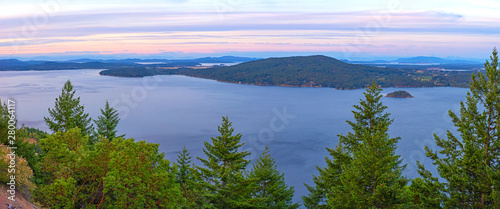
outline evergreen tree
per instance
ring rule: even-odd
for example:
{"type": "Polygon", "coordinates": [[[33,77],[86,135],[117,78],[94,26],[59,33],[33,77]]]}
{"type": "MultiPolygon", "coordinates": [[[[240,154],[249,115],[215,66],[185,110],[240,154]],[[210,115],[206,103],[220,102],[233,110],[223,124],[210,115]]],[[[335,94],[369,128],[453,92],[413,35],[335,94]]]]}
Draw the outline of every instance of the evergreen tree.
{"type": "Polygon", "coordinates": [[[80,97],[75,98],[75,91],[69,79],[65,84],[62,90],[62,93],[56,100],[54,109],[48,109],[50,117],[44,117],[45,122],[47,125],[54,133],[60,131],[64,132],[68,130],[76,127],[80,128],[82,132],[88,135],[91,133],[92,127],[90,123],[91,121],[88,114],[84,112],[84,106],[80,105],[80,97]]]}
{"type": "Polygon", "coordinates": [[[108,101],[106,100],[105,108],[101,110],[101,116],[99,116],[97,120],[94,120],[94,121],[96,125],[96,136],[101,136],[107,139],[111,139],[119,137],[124,137],[125,135],[116,136],[117,131],[116,128],[118,124],[120,119],[116,109],[112,107],[110,107],[108,101]]]}
{"type": "Polygon", "coordinates": [[[256,207],[262,208],[279,209],[285,209],[298,208],[299,206],[297,203],[293,204],[292,200],[295,191],[293,187],[289,187],[285,182],[284,174],[280,173],[277,168],[276,163],[269,153],[269,149],[267,145],[264,151],[254,164],[252,169],[248,175],[249,179],[256,179],[257,188],[252,192],[252,196],[257,199],[256,207]]]}
{"type": "Polygon", "coordinates": [[[442,208],[442,202],[444,198],[446,198],[444,191],[444,186],[437,177],[433,177],[431,173],[425,169],[423,165],[417,162],[419,175],[422,176],[411,180],[411,185],[407,187],[406,193],[406,197],[408,197],[407,208],[442,208]]]}
{"type": "Polygon", "coordinates": [[[192,157],[191,158],[190,153],[186,147],[184,146],[182,149],[181,153],[178,154],[177,159],[178,171],[176,177],[177,182],[181,184],[181,185],[185,184],[191,179],[193,175],[193,171],[191,166],[192,160],[191,161],[192,157]]]}
{"type": "Polygon", "coordinates": [[[339,145],[334,149],[328,149],[333,159],[326,159],[327,167],[319,170],[321,175],[314,178],[316,188],[308,186],[311,195],[304,197],[305,205],[309,208],[328,208],[328,206],[335,208],[368,208],[372,207],[379,208],[399,207],[403,206],[405,197],[403,196],[407,179],[401,175],[405,167],[400,165],[402,160],[395,153],[400,137],[390,138],[387,132],[389,127],[393,120],[389,118],[390,114],[384,111],[388,108],[380,102],[382,90],[374,83],[364,92],[365,100],[360,100],[360,105],[354,105],[355,111],[353,111],[355,121],[347,121],[354,131],[344,135],[339,135],[339,145]],[[325,198],[328,205],[324,204],[325,198]]]}
{"type": "MultiPolygon", "coordinates": [[[[465,103],[461,102],[459,116],[450,110],[449,115],[460,133],[460,139],[449,131],[447,133],[447,139],[441,138],[434,134],[435,142],[440,148],[439,154],[426,146],[426,155],[432,159],[437,168],[439,174],[446,182],[441,184],[442,200],[444,208],[500,208],[500,166],[499,162],[500,156],[500,94],[499,90],[500,82],[500,72],[498,68],[498,54],[495,48],[490,58],[491,62],[485,61],[485,73],[472,74],[472,79],[470,90],[467,94],[465,103]]],[[[432,176],[421,176],[427,182],[432,176]]],[[[427,172],[422,165],[420,172],[427,172]]]]}
{"type": "Polygon", "coordinates": [[[208,159],[197,158],[202,162],[205,167],[197,167],[203,180],[202,185],[207,191],[206,198],[209,204],[208,208],[226,209],[233,208],[248,208],[252,206],[249,189],[251,184],[250,180],[245,178],[244,171],[250,160],[243,159],[251,153],[247,152],[240,152],[238,149],[245,144],[240,142],[242,134],[233,135],[234,130],[231,126],[232,124],[227,117],[223,117],[223,123],[217,128],[221,136],[212,137],[212,144],[206,141],[204,143],[205,145],[204,152],[208,159]]]}
{"type": "Polygon", "coordinates": [[[200,186],[200,179],[199,175],[194,168],[194,164],[192,164],[192,158],[188,149],[184,146],[182,150],[178,155],[177,160],[177,165],[178,169],[176,175],[176,181],[180,184],[180,188],[183,196],[186,201],[182,208],[202,208],[205,202],[203,190],[200,186]]]}

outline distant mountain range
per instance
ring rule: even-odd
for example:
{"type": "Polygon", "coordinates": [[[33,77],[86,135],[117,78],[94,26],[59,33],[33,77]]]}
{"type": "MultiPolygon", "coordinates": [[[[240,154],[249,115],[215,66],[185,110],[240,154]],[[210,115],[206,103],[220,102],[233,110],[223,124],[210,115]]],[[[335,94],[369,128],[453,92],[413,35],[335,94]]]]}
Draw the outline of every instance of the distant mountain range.
{"type": "Polygon", "coordinates": [[[421,56],[417,56],[419,57],[401,58],[395,60],[392,62],[405,63],[416,63],[414,64],[422,63],[426,63],[451,64],[481,64],[481,63],[473,61],[461,60],[453,60],[445,59],[437,57],[421,56]]]}
{"type": "Polygon", "coordinates": [[[237,63],[250,61],[258,59],[256,58],[243,57],[227,56],[221,57],[208,57],[192,59],[171,59],[173,60],[166,59],[105,59],[107,60],[99,59],[81,59],[69,60],[66,62],[94,62],[115,63],[157,63],[161,62],[165,63],[180,62],[187,62],[210,63],[237,63]]]}
{"type": "Polygon", "coordinates": [[[459,60],[445,59],[437,57],[427,56],[416,56],[418,57],[401,58],[394,60],[381,60],[359,61],[346,61],[350,63],[363,64],[456,64],[465,64],[469,65],[476,64],[483,64],[481,63],[476,61],[464,60],[459,60]]]}
{"type": "Polygon", "coordinates": [[[17,66],[21,66],[34,65],[43,63],[45,61],[22,61],[15,59],[2,59],[4,60],[0,60],[0,66],[8,67],[17,66]]]}
{"type": "Polygon", "coordinates": [[[438,70],[457,71],[480,70],[484,67],[483,63],[477,61],[463,60],[445,59],[437,57],[423,56],[417,56],[419,57],[401,58],[394,60],[383,60],[361,61],[345,61],[352,64],[358,64],[397,69],[412,70],[433,70],[440,69],[438,70]]]}

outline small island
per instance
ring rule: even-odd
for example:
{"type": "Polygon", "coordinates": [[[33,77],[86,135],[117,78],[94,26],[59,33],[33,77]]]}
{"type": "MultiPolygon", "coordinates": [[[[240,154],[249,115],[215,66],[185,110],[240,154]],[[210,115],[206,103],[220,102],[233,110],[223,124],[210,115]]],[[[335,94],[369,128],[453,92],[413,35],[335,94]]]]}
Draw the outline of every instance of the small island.
{"type": "Polygon", "coordinates": [[[405,91],[397,91],[390,93],[386,95],[386,97],[390,97],[403,98],[413,98],[413,96],[409,93],[405,91]]]}

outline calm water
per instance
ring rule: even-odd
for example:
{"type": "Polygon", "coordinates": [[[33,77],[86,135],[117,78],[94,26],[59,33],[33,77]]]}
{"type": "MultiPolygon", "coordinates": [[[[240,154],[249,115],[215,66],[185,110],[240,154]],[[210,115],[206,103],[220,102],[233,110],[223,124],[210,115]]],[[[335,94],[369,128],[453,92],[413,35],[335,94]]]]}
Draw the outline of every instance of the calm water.
{"type": "MultiPolygon", "coordinates": [[[[20,122],[33,127],[48,130],[43,121],[43,117],[48,115],[47,109],[54,106],[54,102],[66,80],[71,79],[88,113],[95,118],[99,115],[99,111],[107,100],[120,111],[122,118],[118,131],[136,139],[160,144],[160,150],[165,153],[167,159],[174,161],[178,153],[185,144],[194,156],[205,157],[202,152],[203,142],[218,134],[217,127],[221,121],[221,116],[228,115],[236,132],[243,133],[243,141],[247,143],[242,149],[253,152],[249,159],[255,159],[263,150],[266,145],[270,146],[272,156],[276,159],[279,169],[284,172],[287,182],[296,187],[295,201],[307,193],[303,183],[312,184],[312,175],[317,173],[315,165],[324,166],[324,158],[327,154],[325,147],[334,147],[338,142],[338,134],[346,134],[350,129],[345,121],[354,119],[351,112],[353,104],[358,104],[364,90],[337,90],[329,88],[306,88],[270,87],[232,84],[182,76],[159,76],[144,78],[123,78],[99,76],[99,70],[77,70],[73,71],[56,71],[0,72],[0,97],[4,102],[7,97],[17,100],[17,112],[20,122]]],[[[383,90],[384,94],[397,90],[405,90],[411,93],[415,98],[383,98],[382,102],[386,105],[394,120],[390,130],[391,136],[401,136],[398,152],[408,164],[406,174],[411,178],[417,176],[415,162],[420,159],[428,168],[433,166],[425,156],[424,146],[435,148],[432,132],[444,137],[446,129],[454,129],[451,121],[447,115],[448,110],[458,111],[460,101],[465,99],[467,88],[391,88],[383,90]]]]}

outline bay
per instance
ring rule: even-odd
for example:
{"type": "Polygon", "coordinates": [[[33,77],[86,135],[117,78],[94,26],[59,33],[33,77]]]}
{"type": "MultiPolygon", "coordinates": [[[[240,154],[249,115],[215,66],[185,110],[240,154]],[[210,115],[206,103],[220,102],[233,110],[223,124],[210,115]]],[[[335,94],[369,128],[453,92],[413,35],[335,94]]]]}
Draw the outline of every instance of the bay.
{"type": "MultiPolygon", "coordinates": [[[[364,89],[352,90],[338,90],[330,88],[305,88],[260,86],[233,84],[183,76],[159,76],[140,78],[107,77],[98,75],[100,70],[66,70],[62,71],[8,71],[0,72],[0,98],[4,101],[8,98],[15,99],[18,120],[26,125],[48,131],[43,121],[43,117],[48,115],[48,109],[54,106],[55,99],[61,92],[64,81],[71,80],[87,111],[93,118],[97,118],[106,100],[121,113],[121,121],[118,127],[119,134],[125,133],[127,137],[160,144],[160,151],[164,152],[166,159],[174,161],[183,146],[187,146],[193,156],[205,158],[203,151],[203,142],[218,135],[217,127],[221,122],[221,117],[228,115],[233,124],[236,133],[242,132],[243,150],[252,152],[248,159],[255,160],[268,144],[272,154],[289,185],[295,186],[296,192],[295,201],[300,201],[300,196],[308,194],[303,183],[312,184],[312,174],[317,174],[315,166],[325,166],[324,157],[328,154],[325,147],[335,147],[338,143],[338,134],[346,134],[351,130],[345,121],[353,119],[352,110],[363,96],[364,89]]],[[[394,122],[389,131],[392,137],[401,136],[397,151],[408,165],[405,174],[410,178],[417,177],[416,160],[420,161],[435,174],[435,169],[425,154],[424,145],[436,150],[432,134],[444,137],[448,129],[456,133],[447,110],[458,112],[460,101],[464,100],[468,89],[462,88],[441,87],[437,88],[384,88],[383,95],[398,90],[405,90],[412,94],[415,98],[382,98],[383,104],[387,106],[394,122]]],[[[199,160],[194,159],[195,163],[199,165],[199,160]]]]}

